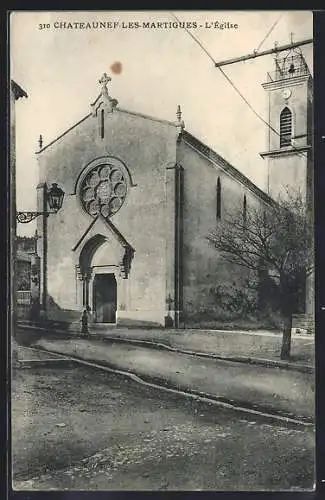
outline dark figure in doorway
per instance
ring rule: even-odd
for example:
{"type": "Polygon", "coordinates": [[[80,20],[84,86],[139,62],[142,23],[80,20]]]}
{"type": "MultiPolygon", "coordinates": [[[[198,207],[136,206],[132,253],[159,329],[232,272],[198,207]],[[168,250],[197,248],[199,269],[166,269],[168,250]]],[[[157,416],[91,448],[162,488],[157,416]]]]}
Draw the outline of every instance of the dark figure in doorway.
{"type": "Polygon", "coordinates": [[[81,318],[81,333],[85,336],[89,336],[89,313],[90,309],[89,306],[86,306],[83,311],[81,318]]]}

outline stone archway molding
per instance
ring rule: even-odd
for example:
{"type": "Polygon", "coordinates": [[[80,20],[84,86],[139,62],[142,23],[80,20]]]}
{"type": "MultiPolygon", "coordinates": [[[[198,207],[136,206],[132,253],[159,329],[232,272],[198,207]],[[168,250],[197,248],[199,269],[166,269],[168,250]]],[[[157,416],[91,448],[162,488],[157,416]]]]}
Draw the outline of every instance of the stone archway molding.
{"type": "Polygon", "coordinates": [[[119,243],[123,249],[123,255],[119,263],[120,275],[123,279],[127,279],[131,268],[131,264],[134,256],[135,250],[124,237],[114,224],[108,219],[99,214],[90,224],[73,249],[72,249],[75,254],[76,267],[78,275],[80,279],[89,279],[91,271],[91,262],[94,255],[98,248],[107,241],[107,237],[103,232],[103,223],[109,232],[119,243]],[[90,236],[90,233],[95,231],[95,235],[91,237],[87,240],[87,236],[90,236]],[[100,231],[96,232],[96,225],[100,224],[100,231]]]}

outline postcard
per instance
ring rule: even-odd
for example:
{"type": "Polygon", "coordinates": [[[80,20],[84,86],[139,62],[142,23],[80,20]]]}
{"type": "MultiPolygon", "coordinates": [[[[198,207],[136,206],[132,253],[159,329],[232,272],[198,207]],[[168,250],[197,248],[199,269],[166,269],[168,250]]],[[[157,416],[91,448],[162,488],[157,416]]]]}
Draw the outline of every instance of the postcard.
{"type": "Polygon", "coordinates": [[[9,16],[10,60],[11,284],[11,483],[14,491],[312,491],[315,487],[315,343],[313,111],[313,12],[307,11],[57,11],[11,11],[9,16]]]}

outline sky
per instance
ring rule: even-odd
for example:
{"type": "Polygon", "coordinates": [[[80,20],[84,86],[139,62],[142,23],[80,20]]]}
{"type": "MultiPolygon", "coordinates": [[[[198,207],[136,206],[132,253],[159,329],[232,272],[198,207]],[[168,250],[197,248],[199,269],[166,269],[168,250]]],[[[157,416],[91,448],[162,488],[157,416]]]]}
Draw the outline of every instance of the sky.
{"type": "MultiPolygon", "coordinates": [[[[182,27],[134,27],[136,22],[177,22],[169,11],[107,11],[69,11],[13,12],[10,19],[10,43],[11,77],[28,93],[28,98],[18,100],[16,106],[17,210],[35,210],[38,169],[35,152],[38,148],[38,140],[40,133],[46,145],[90,112],[90,105],[100,93],[99,79],[105,71],[113,78],[108,86],[110,95],[118,100],[120,107],[171,121],[176,120],[177,104],[181,105],[185,128],[231,163],[263,190],[266,185],[266,162],[258,154],[266,150],[267,127],[247,106],[207,55],[182,27]],[[116,23],[114,28],[63,28],[61,23],[74,23],[91,22],[116,23]],[[121,72],[115,74],[113,70],[117,62],[121,64],[121,72]]],[[[294,41],[312,38],[313,32],[312,12],[306,11],[177,11],[173,13],[179,20],[191,23],[190,32],[199,39],[215,61],[219,61],[274,47],[275,42],[282,45],[290,42],[290,32],[294,41]],[[220,28],[224,23],[229,23],[228,27],[220,28]]],[[[261,85],[266,81],[267,73],[274,70],[274,56],[270,55],[223,67],[223,70],[260,116],[267,121],[267,96],[261,85]]],[[[311,43],[301,48],[311,72],[313,59],[311,43]]],[[[31,235],[35,230],[35,223],[18,226],[18,234],[31,235]]]]}

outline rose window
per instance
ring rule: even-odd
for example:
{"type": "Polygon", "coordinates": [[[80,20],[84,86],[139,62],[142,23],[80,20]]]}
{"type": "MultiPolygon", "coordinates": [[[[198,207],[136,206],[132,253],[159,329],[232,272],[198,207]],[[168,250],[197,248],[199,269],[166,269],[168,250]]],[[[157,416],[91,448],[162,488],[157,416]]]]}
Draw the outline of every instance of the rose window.
{"type": "Polygon", "coordinates": [[[127,184],[123,172],[114,165],[106,164],[95,167],[87,174],[82,183],[80,192],[80,196],[83,207],[91,216],[95,217],[101,213],[105,218],[109,217],[118,211],[122,205],[125,199],[127,191],[127,184]]]}

